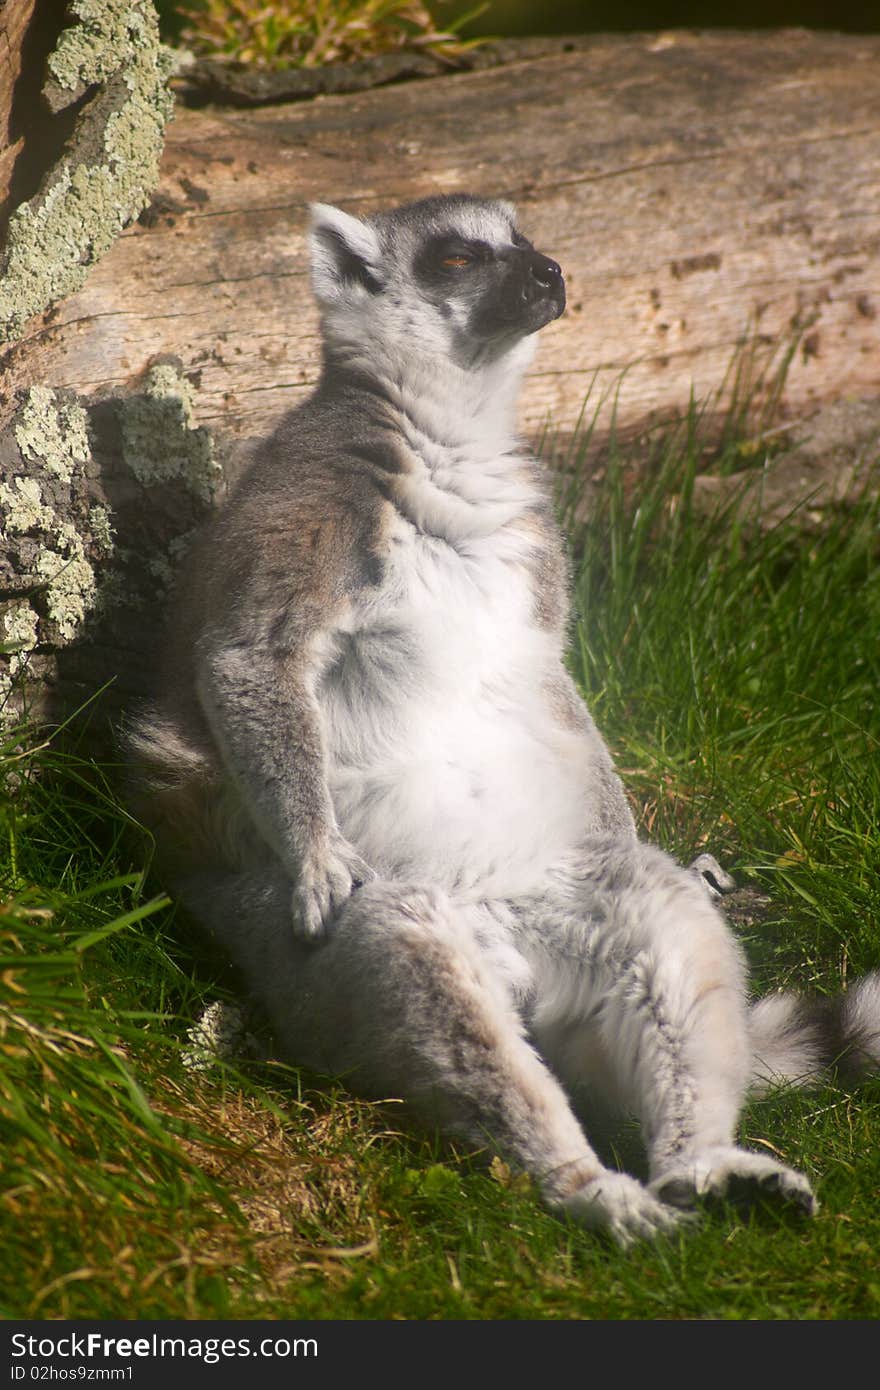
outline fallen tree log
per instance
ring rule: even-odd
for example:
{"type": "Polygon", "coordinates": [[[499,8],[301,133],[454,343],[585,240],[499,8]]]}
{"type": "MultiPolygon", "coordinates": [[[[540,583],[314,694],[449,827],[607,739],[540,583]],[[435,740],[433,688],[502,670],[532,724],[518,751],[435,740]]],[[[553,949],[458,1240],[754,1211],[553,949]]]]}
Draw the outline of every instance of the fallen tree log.
{"type": "Polygon", "coordinates": [[[545,337],[525,403],[525,427],[572,418],[594,380],[600,389],[627,373],[618,408],[621,423],[639,422],[719,385],[736,344],[753,329],[772,341],[809,322],[808,340],[788,377],[790,407],[877,388],[880,360],[880,38],[794,33],[750,35],[711,34],[597,39],[575,50],[490,70],[260,110],[179,110],[168,130],[159,189],[147,214],[123,236],[48,325],[34,324],[5,364],[18,385],[40,380],[84,394],[128,384],[154,354],[175,353],[199,376],[199,422],[235,432],[259,433],[309,389],[317,372],[316,318],[308,290],[304,232],[307,202],[317,198],[364,211],[430,192],[464,189],[513,197],[534,240],[563,263],[570,289],[568,316],[545,337]]]}
{"type": "Polygon", "coordinates": [[[304,236],[308,201],[319,199],[364,212],[427,193],[463,189],[515,199],[528,235],[563,264],[569,287],[568,314],[545,332],[523,404],[523,429],[572,428],[588,395],[614,397],[618,429],[638,432],[720,388],[737,345],[749,337],[771,352],[799,335],[781,406],[794,417],[841,398],[877,395],[880,378],[880,38],[797,33],[677,34],[546,42],[503,66],[282,106],[179,108],[168,128],[158,186],[148,206],[89,270],[81,288],[13,330],[0,359],[3,374],[0,455],[8,519],[0,593],[6,594],[6,643],[24,642],[11,662],[30,666],[37,709],[53,680],[68,704],[112,676],[121,695],[142,688],[149,644],[173,552],[202,511],[233,442],[261,434],[312,389],[318,365],[317,319],[309,292],[304,236]],[[69,580],[87,565],[66,627],[50,611],[60,580],[34,570],[34,554],[50,547],[69,580]],[[73,461],[60,495],[49,456],[60,447],[73,461]],[[57,544],[61,524],[73,524],[77,539],[57,544]],[[49,510],[56,540],[43,528],[49,510]]]}

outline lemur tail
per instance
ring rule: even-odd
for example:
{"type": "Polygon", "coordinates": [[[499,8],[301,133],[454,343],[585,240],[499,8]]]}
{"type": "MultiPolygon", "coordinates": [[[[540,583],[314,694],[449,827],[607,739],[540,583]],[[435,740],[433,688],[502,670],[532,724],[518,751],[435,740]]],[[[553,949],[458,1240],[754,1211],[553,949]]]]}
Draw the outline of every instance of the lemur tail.
{"type": "Polygon", "coordinates": [[[758,1000],[750,1009],[749,1021],[753,1058],[753,1090],[759,1093],[779,1084],[812,1085],[836,1073],[845,1078],[854,1079],[880,1073],[880,971],[875,971],[855,982],[848,990],[833,998],[805,997],[785,992],[772,994],[758,1000]]]}

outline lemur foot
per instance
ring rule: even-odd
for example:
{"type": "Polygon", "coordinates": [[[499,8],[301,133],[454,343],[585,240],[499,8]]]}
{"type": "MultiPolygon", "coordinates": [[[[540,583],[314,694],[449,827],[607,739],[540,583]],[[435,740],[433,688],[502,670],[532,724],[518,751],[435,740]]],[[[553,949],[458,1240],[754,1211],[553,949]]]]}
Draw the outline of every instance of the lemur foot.
{"type": "Polygon", "coordinates": [[[693,1220],[694,1214],[658,1200],[645,1186],[626,1174],[604,1171],[563,1200],[560,1205],[575,1221],[589,1229],[608,1233],[621,1247],[627,1247],[637,1240],[652,1238],[693,1220]]]}
{"type": "Polygon", "coordinates": [[[731,1146],[718,1146],[699,1154],[663,1173],[651,1182],[650,1191],[664,1202],[681,1209],[691,1209],[703,1201],[721,1200],[744,1206],[751,1206],[766,1202],[813,1216],[818,1210],[819,1204],[805,1176],[773,1159],[731,1146]]]}
{"type": "Polygon", "coordinates": [[[736,887],[735,880],[721,868],[714,856],[708,853],[702,853],[688,866],[689,870],[699,878],[710,898],[715,901],[735,891],[736,887]]]}

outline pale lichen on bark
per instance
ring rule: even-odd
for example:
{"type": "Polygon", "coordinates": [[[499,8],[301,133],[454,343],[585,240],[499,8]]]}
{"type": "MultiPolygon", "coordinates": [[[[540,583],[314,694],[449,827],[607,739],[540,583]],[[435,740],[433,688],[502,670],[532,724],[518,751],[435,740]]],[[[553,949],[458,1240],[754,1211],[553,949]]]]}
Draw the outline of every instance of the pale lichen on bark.
{"type": "Polygon", "coordinates": [[[26,661],[26,654],[36,648],[38,637],[38,616],[27,600],[20,600],[8,604],[0,614],[0,650],[7,659],[8,670],[0,672],[0,699],[11,685],[13,678],[19,673],[26,661]]]}
{"type": "Polygon", "coordinates": [[[167,83],[172,59],[159,43],[157,15],[149,0],[73,0],[69,10],[77,23],[64,29],[49,63],[52,84],[75,95],[97,85],[97,94],[87,99],[64,157],[48,175],[37,194],[12,212],[5,250],[0,258],[0,341],[18,337],[28,319],[80,288],[91,264],[109,249],[124,227],[142,211],[157,183],[165,126],[173,106],[167,83]]]}
{"type": "Polygon", "coordinates": [[[44,506],[39,482],[34,478],[19,476],[13,476],[9,483],[0,483],[0,514],[5,520],[3,529],[9,534],[28,531],[37,528],[43,529],[50,523],[53,514],[50,508],[44,506]]]}
{"type": "Polygon", "coordinates": [[[96,574],[86,549],[95,549],[94,537],[81,537],[69,513],[59,514],[59,504],[65,500],[75,476],[91,459],[86,411],[73,400],[42,386],[26,391],[12,431],[22,456],[33,468],[27,475],[8,473],[0,485],[2,512],[0,546],[5,554],[15,554],[17,567],[16,584],[21,592],[0,607],[0,700],[6,695],[30,654],[44,643],[55,644],[73,641],[96,598],[96,574]]]}
{"type": "Polygon", "coordinates": [[[80,22],[75,26],[66,28],[61,34],[55,50],[48,60],[49,71],[60,87],[72,92],[82,87],[103,82],[120,69],[120,55],[125,55],[133,45],[146,48],[154,41],[156,32],[153,6],[126,0],[72,0],[68,11],[80,22]]]}
{"type": "Polygon", "coordinates": [[[176,360],[153,363],[147,371],[142,391],[126,399],[121,406],[122,441],[123,458],[138,481],[146,485],[180,479],[192,493],[206,502],[213,501],[222,470],[215,457],[212,437],[208,430],[194,424],[195,391],[176,360]]]}
{"type": "Polygon", "coordinates": [[[77,464],[85,462],[90,455],[86,412],[76,401],[56,401],[54,392],[49,388],[35,385],[29,391],[14,430],[16,440],[25,458],[39,460],[63,482],[69,482],[77,464]]]}
{"type": "Polygon", "coordinates": [[[56,685],[61,660],[75,649],[107,653],[104,664],[112,664],[115,638],[154,626],[193,531],[211,505],[222,476],[210,432],[194,423],[194,389],[177,359],[153,361],[130,395],[115,394],[87,404],[66,391],[37,386],[16,393],[13,416],[0,438],[0,728],[17,722],[28,700],[42,712],[44,692],[56,685]]]}

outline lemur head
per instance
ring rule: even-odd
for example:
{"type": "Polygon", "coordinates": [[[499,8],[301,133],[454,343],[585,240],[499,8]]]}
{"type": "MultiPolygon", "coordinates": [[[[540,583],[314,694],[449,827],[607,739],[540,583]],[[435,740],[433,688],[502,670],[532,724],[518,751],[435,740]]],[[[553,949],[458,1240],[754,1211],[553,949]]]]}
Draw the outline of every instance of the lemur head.
{"type": "Polygon", "coordinates": [[[564,282],[559,265],[537,251],[517,229],[514,208],[508,203],[460,194],[428,198],[361,220],[329,205],[313,204],[310,236],[313,286],[322,311],[327,348],[357,355],[419,354],[428,359],[443,359],[467,370],[512,354],[524,359],[524,340],[561,314],[565,306],[564,282]]]}

